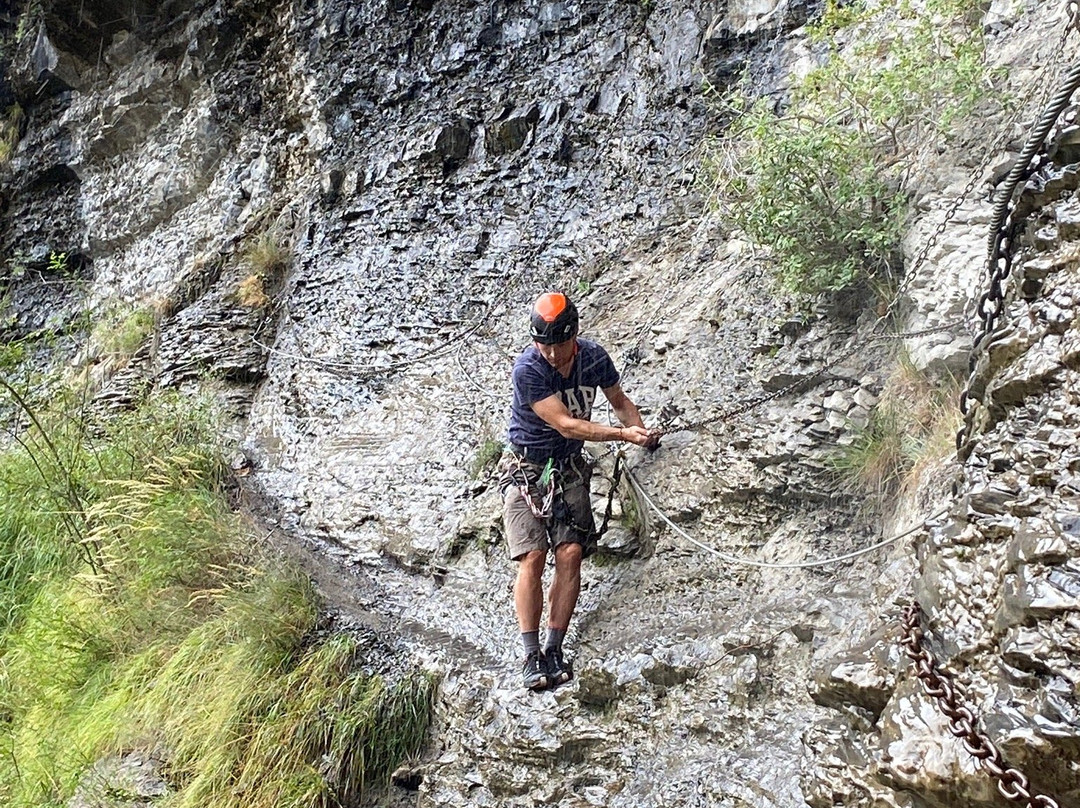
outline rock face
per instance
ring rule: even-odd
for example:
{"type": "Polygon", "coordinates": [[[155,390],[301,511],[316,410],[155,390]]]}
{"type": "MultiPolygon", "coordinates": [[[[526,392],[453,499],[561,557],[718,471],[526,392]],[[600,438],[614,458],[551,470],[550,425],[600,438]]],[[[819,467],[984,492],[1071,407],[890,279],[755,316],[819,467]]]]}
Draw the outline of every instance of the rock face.
{"type": "Polygon", "coordinates": [[[80,782],[73,797],[68,804],[70,808],[149,808],[171,791],[160,771],[162,762],[149,755],[132,752],[122,756],[106,758],[99,761],[90,768],[80,782]]]}
{"type": "MultiPolygon", "coordinates": [[[[97,393],[100,406],[126,406],[148,385],[219,391],[262,512],[312,558],[333,606],[385,633],[443,677],[436,728],[426,754],[400,778],[420,806],[964,806],[1000,805],[994,785],[953,738],[896,647],[898,613],[915,589],[928,616],[932,649],[965,685],[965,695],[1004,754],[1064,806],[1078,802],[1078,534],[1076,432],[1078,198],[1067,138],[1031,202],[1024,244],[1002,325],[977,373],[971,456],[955,470],[956,497],[935,477],[884,521],[837,483],[831,460],[867,421],[884,387],[893,343],[868,338],[877,315],[862,300],[845,307],[800,307],[769,288],[767,260],[701,208],[692,153],[709,125],[700,79],[720,84],[747,69],[777,91],[815,4],[758,2],[344,2],[56,3],[19,40],[6,89],[27,109],[26,131],[11,162],[0,169],[5,298],[0,333],[6,340],[53,332],[80,362],[91,362],[74,326],[87,306],[98,319],[117,303],[154,312],[156,333],[97,393]],[[565,288],[580,304],[586,334],[608,345],[647,421],[673,426],[657,454],[628,453],[639,494],[618,504],[624,521],[606,537],[607,563],[588,565],[570,643],[578,676],[559,691],[525,695],[518,686],[518,643],[494,482],[483,448],[503,436],[511,358],[527,344],[523,323],[529,300],[548,287],[565,288]],[[284,274],[259,269],[251,250],[262,239],[287,256],[284,274]],[[924,522],[921,532],[864,555],[855,552],[924,522]],[[744,401],[779,394],[744,414],[718,419],[744,401]]],[[[1006,123],[994,116],[918,174],[919,212],[906,241],[905,329],[945,326],[969,310],[978,287],[990,207],[983,192],[1010,154],[968,179],[1006,123]]],[[[1062,33],[1053,9],[996,4],[987,20],[991,53],[1020,91],[1062,33]]],[[[965,367],[972,337],[959,327],[907,341],[914,365],[937,372],[965,367]]]]}

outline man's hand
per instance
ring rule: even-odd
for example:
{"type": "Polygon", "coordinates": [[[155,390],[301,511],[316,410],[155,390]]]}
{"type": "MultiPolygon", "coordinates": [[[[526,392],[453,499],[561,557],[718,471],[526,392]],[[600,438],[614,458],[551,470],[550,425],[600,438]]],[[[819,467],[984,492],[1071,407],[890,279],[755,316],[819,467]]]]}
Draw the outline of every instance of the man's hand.
{"type": "Polygon", "coordinates": [[[623,440],[643,447],[650,451],[652,451],[658,448],[661,435],[658,430],[650,430],[640,426],[623,427],[621,431],[623,440]]]}

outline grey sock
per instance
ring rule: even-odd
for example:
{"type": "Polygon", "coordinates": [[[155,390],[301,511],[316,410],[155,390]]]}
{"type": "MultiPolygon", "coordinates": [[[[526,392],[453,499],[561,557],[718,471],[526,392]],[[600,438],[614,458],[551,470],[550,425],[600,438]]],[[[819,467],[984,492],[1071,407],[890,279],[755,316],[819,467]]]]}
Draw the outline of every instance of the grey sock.
{"type": "Polygon", "coordinates": [[[549,626],[547,630],[547,634],[544,651],[548,651],[561,649],[563,640],[566,634],[566,629],[559,629],[549,626]]]}
{"type": "Polygon", "coordinates": [[[540,650],[539,639],[539,630],[532,630],[534,631],[522,632],[521,634],[526,656],[532,653],[540,650]]]}

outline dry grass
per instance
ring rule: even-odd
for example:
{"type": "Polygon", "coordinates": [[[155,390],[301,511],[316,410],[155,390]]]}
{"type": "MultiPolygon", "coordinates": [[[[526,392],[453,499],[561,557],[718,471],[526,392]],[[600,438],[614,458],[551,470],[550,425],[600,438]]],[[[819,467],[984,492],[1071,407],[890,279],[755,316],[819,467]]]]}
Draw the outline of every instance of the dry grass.
{"type": "Polygon", "coordinates": [[[292,257],[291,248],[272,230],[267,230],[256,237],[245,247],[241,254],[241,263],[247,268],[248,274],[237,288],[236,296],[239,303],[248,308],[266,308],[271,302],[274,294],[281,283],[292,257]]]}
{"type": "Polygon", "coordinates": [[[866,427],[857,431],[854,442],[836,454],[833,465],[848,489],[854,493],[869,494],[880,501],[907,491],[928,468],[939,464],[954,451],[954,438],[962,420],[958,406],[960,383],[953,377],[934,378],[917,369],[906,354],[901,356],[887,381],[866,427]]]}
{"type": "Polygon", "coordinates": [[[237,290],[237,300],[244,306],[248,308],[265,308],[270,304],[270,298],[266,292],[265,283],[262,277],[256,274],[251,274],[241,282],[237,290]]]}
{"type": "Polygon", "coordinates": [[[8,162],[14,154],[20,138],[20,131],[25,115],[20,105],[14,104],[8,108],[0,122],[0,164],[8,162]]]}

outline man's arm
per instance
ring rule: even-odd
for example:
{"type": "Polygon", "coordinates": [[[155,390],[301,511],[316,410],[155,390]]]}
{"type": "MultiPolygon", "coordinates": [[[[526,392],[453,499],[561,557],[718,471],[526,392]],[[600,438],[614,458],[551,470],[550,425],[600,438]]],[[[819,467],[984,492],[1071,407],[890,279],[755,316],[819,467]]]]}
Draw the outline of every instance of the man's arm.
{"type": "Polygon", "coordinates": [[[655,449],[659,444],[660,436],[645,428],[639,409],[625,393],[617,382],[615,385],[602,389],[612,408],[619,420],[628,427],[628,431],[633,428],[635,435],[643,434],[644,440],[631,440],[635,444],[643,446],[651,450],[655,449]]]}
{"type": "Polygon", "coordinates": [[[625,393],[617,382],[615,385],[602,389],[614,412],[621,422],[626,426],[636,426],[645,428],[637,406],[625,393]]]}
{"type": "Polygon", "coordinates": [[[619,417],[628,426],[624,427],[613,427],[574,417],[560,399],[558,395],[554,394],[532,404],[533,411],[543,420],[559,432],[563,437],[574,440],[599,441],[624,441],[643,446],[647,445],[652,439],[649,432],[644,427],[636,407],[622,392],[617,384],[610,388],[603,388],[605,393],[619,417]],[[629,410],[620,411],[609,392],[616,389],[632,411],[633,415],[629,417],[629,410]]]}

